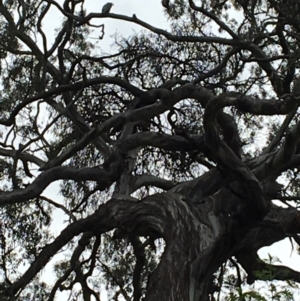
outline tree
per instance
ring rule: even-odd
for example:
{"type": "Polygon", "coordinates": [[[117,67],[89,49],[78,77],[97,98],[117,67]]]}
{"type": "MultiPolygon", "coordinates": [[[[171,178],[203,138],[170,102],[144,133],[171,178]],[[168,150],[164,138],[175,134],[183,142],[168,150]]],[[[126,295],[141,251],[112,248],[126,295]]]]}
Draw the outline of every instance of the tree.
{"type": "Polygon", "coordinates": [[[100,12],[86,13],[83,0],[65,0],[62,6],[54,0],[12,1],[0,2],[1,104],[0,120],[2,140],[0,150],[1,162],[1,292],[3,300],[53,300],[60,290],[69,292],[72,300],[100,300],[99,291],[104,283],[113,300],[213,300],[223,292],[228,263],[237,271],[229,284],[237,287],[239,300],[264,300],[256,293],[245,293],[243,285],[257,280],[270,281],[283,280],[299,282],[300,274],[290,268],[263,261],[256,255],[259,249],[288,237],[299,245],[300,217],[297,207],[299,200],[299,88],[295,80],[299,72],[300,44],[299,4],[297,0],[223,1],[164,1],[162,7],[171,25],[167,31],[146,23],[138,18],[112,13],[105,15],[100,12]],[[129,37],[115,36],[115,53],[105,54],[91,38],[100,33],[99,43],[105,33],[105,25],[95,25],[94,20],[109,18],[133,23],[145,29],[129,37]],[[42,25],[45,19],[54,6],[64,18],[52,45],[42,25]],[[66,256],[55,264],[56,283],[51,285],[42,281],[41,276],[51,258],[62,250],[66,256]],[[55,207],[67,215],[67,226],[55,237],[51,230],[55,207]],[[63,203],[42,195],[45,188],[59,179],[63,203]],[[243,19],[239,23],[236,19],[237,15],[243,19]]]}

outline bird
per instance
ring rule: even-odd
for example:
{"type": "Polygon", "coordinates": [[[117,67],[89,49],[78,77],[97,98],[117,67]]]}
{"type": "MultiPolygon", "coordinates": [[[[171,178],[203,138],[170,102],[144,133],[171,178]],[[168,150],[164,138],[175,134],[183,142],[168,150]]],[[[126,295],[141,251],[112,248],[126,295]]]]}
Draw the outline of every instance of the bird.
{"type": "Polygon", "coordinates": [[[163,7],[165,7],[168,11],[169,7],[169,0],[162,0],[162,2],[161,2],[163,7]]]}
{"type": "Polygon", "coordinates": [[[113,3],[109,2],[105,4],[102,9],[102,13],[104,14],[108,14],[110,10],[113,5],[113,3]]]}

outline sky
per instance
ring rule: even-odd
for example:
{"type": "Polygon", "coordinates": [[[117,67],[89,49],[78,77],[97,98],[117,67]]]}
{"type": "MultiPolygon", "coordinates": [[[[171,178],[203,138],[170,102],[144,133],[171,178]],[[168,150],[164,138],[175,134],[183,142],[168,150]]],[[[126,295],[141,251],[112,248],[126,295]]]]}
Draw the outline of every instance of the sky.
{"type": "MultiPolygon", "coordinates": [[[[111,10],[111,13],[122,14],[127,16],[131,16],[134,14],[140,19],[149,23],[163,29],[167,29],[168,25],[161,5],[160,0],[115,0],[114,5],[111,10]]],[[[131,23],[106,18],[96,22],[105,24],[105,37],[99,42],[101,47],[107,52],[111,51],[111,45],[113,41],[112,37],[116,32],[126,37],[132,35],[134,30],[137,31],[141,30],[142,28],[131,23]]],[[[287,240],[279,242],[270,247],[262,248],[259,252],[260,258],[267,258],[269,253],[279,258],[282,264],[292,267],[292,268],[300,271],[299,256],[292,252],[291,243],[287,240]]],[[[54,29],[60,25],[62,17],[57,9],[52,9],[47,16],[43,24],[43,28],[46,32],[49,38],[49,45],[54,41],[54,29]]],[[[55,210],[54,223],[52,224],[53,232],[58,235],[65,226],[63,222],[65,218],[64,214],[59,210],[55,210]]],[[[57,202],[62,202],[61,197],[58,192],[58,182],[52,184],[45,190],[43,194],[57,202]]],[[[85,8],[87,9],[87,13],[94,12],[101,12],[102,8],[106,1],[85,0],[85,8]]],[[[43,278],[48,280],[52,278],[51,273],[51,264],[47,267],[47,271],[43,273],[43,278]]],[[[97,37],[97,30],[96,28],[93,36],[97,37]]],[[[54,256],[54,261],[58,259],[60,255],[55,257],[54,256]]],[[[106,300],[105,296],[102,300],[106,300]]]]}

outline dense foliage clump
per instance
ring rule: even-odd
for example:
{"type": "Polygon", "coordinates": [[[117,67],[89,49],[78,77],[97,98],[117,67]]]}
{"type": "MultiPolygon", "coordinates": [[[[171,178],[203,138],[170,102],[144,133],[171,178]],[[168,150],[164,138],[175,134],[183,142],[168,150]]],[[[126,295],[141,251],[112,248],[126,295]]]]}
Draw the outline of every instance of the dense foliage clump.
{"type": "Polygon", "coordinates": [[[65,0],[62,4],[52,0],[10,0],[0,2],[0,217],[0,300],[100,300],[100,292],[106,292],[109,300],[188,300],[193,301],[220,300],[293,300],[293,291],[300,279],[299,272],[276,263],[276,257],[270,256],[266,262],[259,257],[256,251],[288,237],[298,249],[300,226],[299,202],[300,130],[299,118],[300,92],[300,4],[296,1],[259,0],[255,1],[235,0],[165,0],[156,8],[163,10],[168,24],[167,30],[149,24],[135,15],[130,16],[108,12],[88,12],[84,0],[65,0]],[[129,36],[116,35],[110,53],[104,52],[100,46],[106,33],[106,19],[115,19],[135,24],[139,30],[129,36]],[[53,37],[43,28],[55,8],[62,20],[53,37]],[[60,193],[43,192],[51,183],[60,193]],[[265,283],[265,290],[257,290],[255,284],[260,281],[265,283]],[[64,231],[57,233],[54,228],[63,222],[64,231]]]}

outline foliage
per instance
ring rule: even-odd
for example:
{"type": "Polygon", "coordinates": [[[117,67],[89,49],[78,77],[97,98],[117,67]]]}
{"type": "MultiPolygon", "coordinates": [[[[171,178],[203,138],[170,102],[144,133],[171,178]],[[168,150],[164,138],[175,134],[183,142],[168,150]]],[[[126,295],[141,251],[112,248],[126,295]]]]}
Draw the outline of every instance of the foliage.
{"type": "Polygon", "coordinates": [[[99,12],[89,13],[84,0],[64,0],[62,4],[51,0],[7,0],[0,3],[0,226],[0,297],[5,300],[58,300],[63,296],[72,300],[100,300],[100,291],[106,291],[110,300],[291,300],[300,274],[287,266],[277,265],[272,256],[266,261],[259,259],[257,250],[288,237],[299,245],[300,217],[297,209],[299,204],[299,110],[300,6],[298,1],[256,0],[188,0],[161,1],[168,25],[167,31],[148,24],[135,16],[99,12]],[[106,17],[136,24],[139,30],[126,37],[116,32],[110,53],[105,53],[100,46],[107,30],[106,17]],[[53,8],[60,14],[61,23],[52,35],[44,30],[44,24],[50,20],[53,8]],[[60,195],[44,193],[45,188],[56,182],[60,195]],[[65,228],[59,235],[54,229],[57,224],[65,228]],[[257,289],[256,283],[264,282],[264,289],[257,289]],[[52,282],[45,279],[49,273],[55,278],[52,282]],[[285,281],[282,287],[276,281],[285,281]]]}

